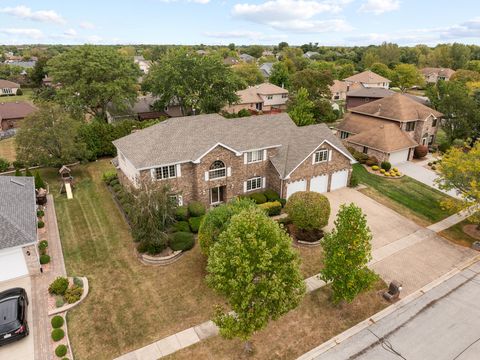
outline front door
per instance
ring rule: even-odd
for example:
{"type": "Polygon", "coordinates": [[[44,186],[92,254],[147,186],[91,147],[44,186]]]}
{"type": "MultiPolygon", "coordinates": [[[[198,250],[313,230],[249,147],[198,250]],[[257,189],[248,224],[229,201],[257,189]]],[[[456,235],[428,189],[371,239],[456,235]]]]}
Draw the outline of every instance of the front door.
{"type": "Polygon", "coordinates": [[[213,205],[217,205],[224,202],[225,198],[225,186],[219,186],[210,189],[210,204],[213,205]]]}

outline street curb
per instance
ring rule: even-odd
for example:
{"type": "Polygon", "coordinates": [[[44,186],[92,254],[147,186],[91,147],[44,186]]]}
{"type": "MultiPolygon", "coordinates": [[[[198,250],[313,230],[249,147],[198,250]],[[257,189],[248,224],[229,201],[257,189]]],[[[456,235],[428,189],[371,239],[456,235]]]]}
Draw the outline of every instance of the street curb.
{"type": "Polygon", "coordinates": [[[316,357],[326,352],[371,325],[379,321],[390,314],[422,296],[430,290],[438,286],[480,260],[480,255],[473,257],[473,258],[459,264],[455,268],[416,291],[365,320],[350,328],[297,358],[297,360],[312,360],[316,357]]]}

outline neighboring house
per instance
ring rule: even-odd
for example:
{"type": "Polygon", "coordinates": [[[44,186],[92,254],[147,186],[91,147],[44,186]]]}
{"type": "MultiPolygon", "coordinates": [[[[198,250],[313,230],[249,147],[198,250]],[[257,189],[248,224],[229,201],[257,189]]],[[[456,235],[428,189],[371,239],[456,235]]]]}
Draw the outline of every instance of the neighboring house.
{"type": "Polygon", "coordinates": [[[208,54],[208,52],[204,50],[198,50],[195,52],[199,55],[202,55],[203,56],[208,54]]]}
{"type": "Polygon", "coordinates": [[[235,65],[239,63],[239,60],[236,58],[229,56],[223,59],[223,63],[230,66],[235,65]]]}
{"type": "Polygon", "coordinates": [[[249,63],[257,61],[256,60],[256,58],[248,54],[244,54],[246,53],[242,54],[239,57],[241,61],[249,63]]]}
{"type": "Polygon", "coordinates": [[[275,56],[274,52],[270,50],[265,50],[262,52],[262,56],[275,56]]]}
{"type": "Polygon", "coordinates": [[[37,250],[37,231],[36,200],[34,178],[30,177],[0,176],[0,282],[5,281],[38,273],[40,268],[37,250]]]}
{"type": "Polygon", "coordinates": [[[197,200],[208,206],[214,206],[228,201],[239,195],[245,195],[264,190],[268,188],[278,192],[283,199],[298,191],[313,191],[322,193],[346,187],[351,173],[351,165],[355,160],[325,124],[297,127],[286,113],[279,114],[227,119],[217,114],[211,114],[188,117],[173,118],[143,130],[138,131],[113,142],[118,152],[118,167],[119,177],[123,184],[138,186],[140,181],[157,181],[169,186],[172,195],[181,205],[197,200]]]}
{"type": "Polygon", "coordinates": [[[143,56],[134,56],[134,63],[138,65],[141,71],[145,74],[147,74],[148,73],[152,63],[150,62],[152,61],[145,60],[143,56]]]}
{"type": "Polygon", "coordinates": [[[15,102],[1,103],[0,101],[0,130],[5,131],[19,126],[19,122],[29,115],[37,110],[36,107],[27,102],[15,102]]]}
{"type": "Polygon", "coordinates": [[[17,66],[27,69],[32,69],[36,65],[36,61],[34,60],[22,61],[24,60],[7,60],[3,63],[10,65],[17,66]]]}
{"type": "MultiPolygon", "coordinates": [[[[347,110],[357,106],[359,106],[369,102],[378,100],[388,96],[391,96],[398,93],[389,89],[379,88],[366,88],[359,86],[361,87],[354,88],[354,90],[349,90],[346,95],[346,106],[347,110]]],[[[428,106],[429,102],[428,98],[405,93],[404,95],[421,104],[428,106]]]]}
{"type": "Polygon", "coordinates": [[[310,59],[311,58],[314,56],[316,56],[321,55],[317,52],[313,51],[308,51],[302,55],[304,56],[302,57],[310,59]]]}
{"type": "Polygon", "coordinates": [[[388,89],[391,81],[369,70],[353,75],[343,80],[349,85],[355,84],[356,83],[360,84],[364,87],[373,88],[383,88],[388,89]]]}
{"type": "Polygon", "coordinates": [[[15,83],[7,80],[0,79],[0,96],[5,96],[16,95],[18,89],[20,89],[20,84],[15,83]]]}
{"type": "Polygon", "coordinates": [[[112,122],[129,119],[141,121],[160,118],[161,117],[174,117],[183,116],[180,106],[177,104],[170,105],[161,110],[154,109],[154,105],[156,98],[151,95],[146,95],[144,96],[139,96],[133,106],[131,106],[124,110],[120,110],[109,107],[107,114],[107,118],[109,122],[112,122]]]}
{"type": "Polygon", "coordinates": [[[420,70],[420,71],[424,77],[426,82],[429,83],[436,83],[440,80],[449,81],[451,77],[455,74],[455,70],[448,68],[438,68],[428,67],[420,70]]]}
{"type": "Polygon", "coordinates": [[[267,79],[270,77],[273,67],[273,64],[275,63],[269,62],[265,62],[267,63],[263,63],[260,67],[260,70],[263,76],[267,79]]]}
{"type": "Polygon", "coordinates": [[[238,103],[226,106],[223,110],[229,113],[237,113],[243,109],[248,110],[252,113],[256,113],[261,112],[265,113],[274,112],[280,112],[286,110],[286,103],[288,100],[288,90],[285,89],[270,83],[264,83],[259,85],[249,87],[243,90],[237,91],[237,94],[240,99],[238,103]]]}
{"type": "Polygon", "coordinates": [[[396,164],[411,160],[413,156],[413,149],[419,144],[430,146],[434,143],[437,131],[443,114],[436,111],[403,94],[397,93],[396,94],[352,108],[351,108],[337,128],[337,135],[346,145],[350,146],[363,153],[375,156],[380,161],[387,161],[396,164]]]}
{"type": "Polygon", "coordinates": [[[333,85],[329,86],[332,95],[331,100],[334,101],[342,101],[346,100],[346,96],[348,89],[348,85],[346,82],[338,80],[334,80],[334,81],[333,85]]]}

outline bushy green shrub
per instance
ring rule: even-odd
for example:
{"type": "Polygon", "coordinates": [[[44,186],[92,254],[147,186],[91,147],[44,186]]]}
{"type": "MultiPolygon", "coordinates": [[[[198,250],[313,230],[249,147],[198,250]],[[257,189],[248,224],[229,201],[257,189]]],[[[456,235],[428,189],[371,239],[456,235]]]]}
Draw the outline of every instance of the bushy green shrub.
{"type": "Polygon", "coordinates": [[[10,164],[6,159],[0,158],[0,173],[3,172],[7,171],[9,169],[10,165],[10,164]]]}
{"type": "Polygon", "coordinates": [[[16,169],[21,169],[25,167],[25,164],[21,161],[16,160],[12,162],[12,166],[16,169]]]}
{"type": "Polygon", "coordinates": [[[62,296],[57,296],[55,300],[55,304],[56,308],[59,308],[63,306],[65,302],[62,296]]]}
{"type": "Polygon", "coordinates": [[[62,327],[64,323],[64,318],[58,314],[51,319],[51,324],[54,329],[62,327]]]}
{"type": "Polygon", "coordinates": [[[57,328],[56,328],[52,330],[51,335],[52,340],[55,342],[59,341],[64,338],[65,334],[63,329],[57,328]]]}
{"type": "Polygon", "coordinates": [[[38,210],[37,213],[37,217],[43,217],[45,214],[43,210],[38,210]]]}
{"type": "Polygon", "coordinates": [[[40,241],[38,246],[40,250],[47,249],[48,247],[48,242],[47,240],[44,240],[40,241]]]}
{"type": "Polygon", "coordinates": [[[273,202],[268,202],[258,205],[259,207],[260,208],[264,210],[268,216],[273,216],[280,215],[282,207],[282,204],[278,201],[271,201],[273,202]]]}
{"type": "Polygon", "coordinates": [[[176,220],[181,221],[187,221],[189,216],[188,209],[188,207],[184,205],[185,206],[181,206],[177,207],[175,214],[175,216],[176,220]]]}
{"type": "Polygon", "coordinates": [[[84,286],[82,278],[78,277],[74,277],[73,282],[76,286],[84,288],[82,287],[84,286]]]}
{"type": "Polygon", "coordinates": [[[302,230],[314,230],[321,229],[328,224],[330,213],[330,204],[328,200],[325,196],[315,192],[302,192],[297,192],[290,196],[285,208],[285,209],[293,224],[298,228],[302,230]]]}
{"type": "Polygon", "coordinates": [[[268,189],[264,192],[265,198],[266,196],[267,201],[278,201],[280,198],[279,194],[275,191],[270,189],[268,189]]]}
{"type": "Polygon", "coordinates": [[[239,118],[240,117],[246,117],[251,116],[251,113],[246,109],[242,109],[240,110],[239,110],[237,114],[239,118]]]}
{"type": "Polygon", "coordinates": [[[436,170],[436,166],[434,165],[432,166],[431,167],[432,170],[436,170]]]}
{"type": "Polygon", "coordinates": [[[287,200],[283,198],[279,199],[279,201],[282,205],[282,207],[286,207],[285,206],[287,202],[287,200]]]}
{"type": "Polygon", "coordinates": [[[62,344],[62,345],[57,346],[55,350],[55,353],[57,357],[62,357],[66,355],[68,348],[67,350],[67,346],[62,344]]]}
{"type": "Polygon", "coordinates": [[[104,173],[103,172],[102,179],[105,183],[110,184],[112,180],[117,179],[118,179],[118,176],[116,171],[115,170],[111,170],[104,173]]]}
{"type": "Polygon", "coordinates": [[[48,290],[50,294],[60,295],[64,295],[68,287],[69,283],[67,278],[65,277],[57,277],[49,286],[48,290]]]}
{"type": "Polygon", "coordinates": [[[385,170],[385,171],[389,171],[391,168],[391,163],[387,161],[383,161],[381,164],[381,168],[385,170]]]}
{"type": "Polygon", "coordinates": [[[45,224],[43,221],[39,220],[37,224],[37,226],[40,230],[40,228],[44,228],[45,224]]]}
{"type": "Polygon", "coordinates": [[[42,188],[45,189],[46,187],[45,183],[42,178],[38,170],[36,170],[34,174],[35,188],[38,189],[42,188]]]}
{"type": "Polygon", "coordinates": [[[190,227],[189,222],[185,221],[179,221],[174,224],[173,225],[174,230],[178,232],[190,232],[190,227]]]}
{"type": "Polygon", "coordinates": [[[366,160],[365,164],[368,166],[373,166],[378,164],[378,160],[375,156],[371,156],[366,160]]]}
{"type": "Polygon", "coordinates": [[[141,253],[146,253],[150,255],[156,255],[160,253],[166,248],[166,244],[164,240],[162,239],[147,239],[149,240],[140,241],[137,247],[137,251],[141,253]]]}
{"type": "Polygon", "coordinates": [[[357,186],[358,186],[359,182],[357,177],[355,173],[352,173],[351,177],[350,178],[349,187],[354,188],[357,186]]]}
{"type": "Polygon", "coordinates": [[[115,178],[111,180],[109,184],[109,185],[113,187],[114,186],[120,184],[119,179],[117,178],[115,178]]]}
{"type": "Polygon", "coordinates": [[[190,226],[190,230],[194,233],[198,233],[201,222],[204,216],[200,216],[202,217],[191,217],[188,221],[188,222],[190,226]]]}
{"type": "Polygon", "coordinates": [[[118,194],[119,193],[123,191],[123,187],[118,183],[115,184],[111,186],[113,191],[118,194]]]}
{"type": "Polygon", "coordinates": [[[64,295],[64,299],[70,304],[77,302],[81,297],[83,293],[83,288],[80,287],[76,285],[74,285],[67,289],[64,295]]]}
{"type": "Polygon", "coordinates": [[[199,217],[205,215],[206,212],[205,207],[203,204],[203,203],[197,201],[193,201],[189,203],[188,208],[189,213],[191,217],[199,217]]]}
{"type": "Polygon", "coordinates": [[[254,193],[249,196],[256,204],[262,204],[266,202],[267,202],[267,200],[266,196],[262,193],[254,193]]]}
{"type": "Polygon", "coordinates": [[[447,152],[451,145],[449,143],[445,142],[438,144],[438,150],[442,153],[443,153],[447,152]]]}
{"type": "Polygon", "coordinates": [[[40,264],[46,264],[50,262],[50,256],[46,254],[42,254],[40,257],[39,262],[40,260],[40,264]]]}
{"type": "Polygon", "coordinates": [[[172,234],[170,240],[169,245],[172,250],[177,251],[181,250],[183,251],[190,250],[194,245],[194,237],[192,233],[188,232],[177,232],[172,234]]]}

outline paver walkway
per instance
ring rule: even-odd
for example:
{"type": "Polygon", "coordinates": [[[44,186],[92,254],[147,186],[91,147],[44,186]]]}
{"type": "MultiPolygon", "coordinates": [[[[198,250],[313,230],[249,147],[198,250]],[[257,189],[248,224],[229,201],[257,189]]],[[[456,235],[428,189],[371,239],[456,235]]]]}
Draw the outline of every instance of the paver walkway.
{"type": "Polygon", "coordinates": [[[39,274],[32,277],[32,301],[34,329],[35,357],[36,360],[46,360],[53,359],[53,354],[50,347],[50,321],[48,315],[48,307],[47,294],[49,285],[57,276],[66,276],[66,272],[55,211],[55,207],[52,195],[47,195],[47,205],[45,210],[46,238],[48,242],[48,253],[51,258],[48,271],[39,274]]]}
{"type": "MultiPolygon", "coordinates": [[[[433,229],[421,228],[415,232],[387,244],[372,251],[372,259],[369,264],[387,283],[393,279],[407,280],[408,284],[404,284],[404,293],[408,294],[449,271],[452,266],[477,255],[475,251],[466,248],[462,249],[437,235],[433,229]],[[416,268],[410,269],[405,269],[406,260],[405,255],[414,260],[416,268]],[[429,249],[437,250],[434,257],[424,258],[425,254],[429,255],[429,249]],[[408,279],[402,278],[400,274],[408,274],[408,279]],[[413,279],[411,274],[419,274],[413,279]]],[[[115,360],[155,360],[168,355],[213,336],[218,335],[218,328],[211,320],[199,325],[192,327],[151,344],[120,356],[115,360]]],[[[305,280],[308,294],[326,285],[324,281],[320,279],[317,274],[305,280]]],[[[450,226],[455,225],[454,221],[460,222],[465,217],[461,214],[449,220],[450,226]]]]}
{"type": "Polygon", "coordinates": [[[464,210],[458,213],[451,215],[452,216],[446,218],[441,221],[431,225],[426,228],[429,229],[438,233],[449,228],[466,219],[470,216],[472,215],[474,208],[472,206],[472,208],[464,210]]]}

